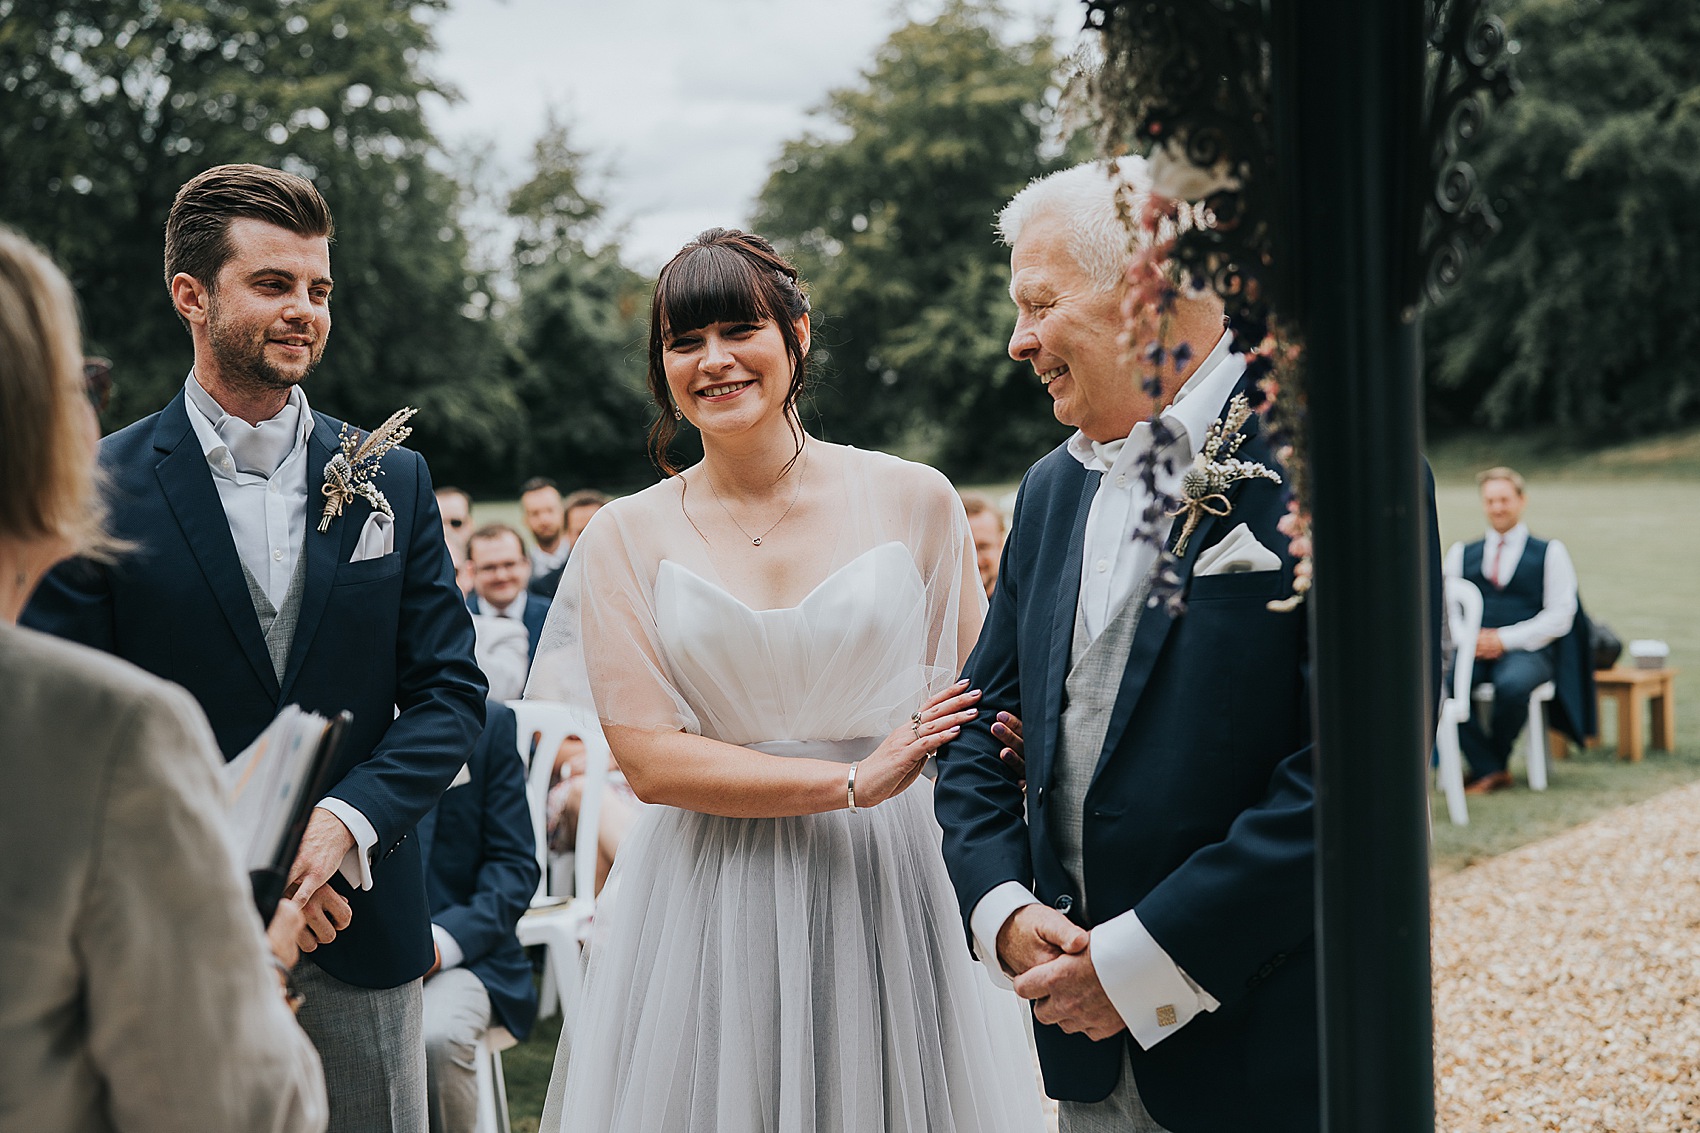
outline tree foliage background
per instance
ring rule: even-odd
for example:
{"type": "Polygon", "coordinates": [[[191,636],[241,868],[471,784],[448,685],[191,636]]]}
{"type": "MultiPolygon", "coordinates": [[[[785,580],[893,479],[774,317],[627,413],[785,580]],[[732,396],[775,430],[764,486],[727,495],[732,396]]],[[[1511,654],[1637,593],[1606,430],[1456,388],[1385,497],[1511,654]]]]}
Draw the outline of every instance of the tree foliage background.
{"type": "Polygon", "coordinates": [[[1049,37],[1011,43],[1002,38],[1005,16],[995,4],[950,0],[936,20],[905,25],[883,44],[857,86],[833,92],[817,113],[823,127],[785,146],[759,199],[754,226],[793,258],[812,285],[817,337],[829,351],[810,403],[817,428],[828,438],[866,446],[890,447],[931,461],[954,477],[976,479],[1013,478],[1064,436],[1030,367],[1012,362],[1005,349],[1013,322],[1007,250],[998,243],[992,223],[1000,207],[1032,178],[1069,164],[1056,136],[1057,56],[1049,37]]]}
{"type": "MultiPolygon", "coordinates": [[[[119,386],[108,429],[153,412],[181,385],[191,356],[162,280],[163,221],[176,188],[213,163],[250,160],[305,173],[322,188],[337,218],[335,336],[310,389],[316,407],[370,425],[404,403],[422,407],[414,440],[440,480],[507,497],[527,475],[551,474],[566,487],[635,488],[653,478],[642,437],[654,411],[644,388],[643,346],[651,281],[628,267],[592,176],[564,121],[550,121],[517,185],[443,150],[426,121],[426,101],[451,95],[431,76],[433,20],[452,0],[0,0],[0,218],[46,246],[70,274],[82,300],[90,350],[113,357],[119,386]],[[492,253],[467,235],[491,214],[507,234],[492,253]]],[[[1057,51],[1047,38],[1020,39],[996,0],[944,0],[931,17],[909,21],[879,47],[856,84],[828,95],[811,128],[777,153],[750,223],[795,258],[813,288],[816,383],[805,410],[821,436],[929,460],[960,481],[1010,480],[1064,435],[1029,368],[1009,361],[1008,255],[991,227],[998,208],[1032,178],[1089,156],[1058,124],[1057,51]]],[[[1454,296],[1426,320],[1430,419],[1441,427],[1559,426],[1601,440],[1700,420],[1700,223],[1700,7],[1649,0],[1502,0],[1525,90],[1494,117],[1474,158],[1506,224],[1454,296]]]]}
{"type": "Polygon", "coordinates": [[[1700,5],[1649,0],[1510,0],[1502,6],[1508,30],[1521,49],[1515,62],[1524,90],[1493,116],[1475,163],[1505,222],[1452,297],[1427,319],[1431,421],[1440,426],[1483,425],[1501,429],[1553,424],[1596,442],[1700,420],[1700,288],[1695,271],[1700,247],[1700,5]]]}

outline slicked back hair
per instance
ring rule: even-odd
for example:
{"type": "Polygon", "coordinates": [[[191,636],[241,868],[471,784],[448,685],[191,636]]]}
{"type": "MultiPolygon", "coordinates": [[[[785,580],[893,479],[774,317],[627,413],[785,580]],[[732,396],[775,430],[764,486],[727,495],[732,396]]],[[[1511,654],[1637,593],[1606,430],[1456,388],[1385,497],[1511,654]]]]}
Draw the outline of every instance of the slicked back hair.
{"type": "Polygon", "coordinates": [[[189,275],[213,292],[219,272],[233,254],[227,231],[232,220],[243,218],[259,220],[304,236],[334,237],[334,223],[328,206],[313,184],[300,176],[272,168],[250,164],[229,164],[210,168],[183,185],[175,196],[166,224],[164,270],[167,286],[178,273],[189,275]]]}

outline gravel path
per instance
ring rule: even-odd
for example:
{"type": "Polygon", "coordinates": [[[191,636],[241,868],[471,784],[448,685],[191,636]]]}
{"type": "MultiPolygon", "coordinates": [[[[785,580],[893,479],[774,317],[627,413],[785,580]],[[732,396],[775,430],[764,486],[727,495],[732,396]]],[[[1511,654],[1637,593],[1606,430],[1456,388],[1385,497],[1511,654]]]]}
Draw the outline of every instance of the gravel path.
{"type": "Polygon", "coordinates": [[[1528,1130],[1586,1133],[1675,1133],[1700,1129],[1700,788],[1700,784],[1679,789],[1435,881],[1433,943],[1435,984],[1437,1128],[1451,1133],[1528,1130]]]}

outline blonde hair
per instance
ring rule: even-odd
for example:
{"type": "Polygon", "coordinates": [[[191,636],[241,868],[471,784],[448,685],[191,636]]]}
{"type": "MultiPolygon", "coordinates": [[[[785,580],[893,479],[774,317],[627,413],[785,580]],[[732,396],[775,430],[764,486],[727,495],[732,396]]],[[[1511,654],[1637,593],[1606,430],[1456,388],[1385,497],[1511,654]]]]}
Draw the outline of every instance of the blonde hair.
{"type": "Polygon", "coordinates": [[[74,293],[63,274],[37,246],[5,226],[0,226],[0,540],[66,540],[72,553],[104,553],[115,548],[105,529],[106,516],[95,449],[96,435],[85,398],[79,321],[74,293]]]}
{"type": "Polygon", "coordinates": [[[1514,470],[1505,466],[1497,466],[1478,473],[1476,479],[1479,487],[1493,480],[1504,480],[1510,482],[1519,496],[1524,496],[1527,492],[1524,478],[1514,470]]]}

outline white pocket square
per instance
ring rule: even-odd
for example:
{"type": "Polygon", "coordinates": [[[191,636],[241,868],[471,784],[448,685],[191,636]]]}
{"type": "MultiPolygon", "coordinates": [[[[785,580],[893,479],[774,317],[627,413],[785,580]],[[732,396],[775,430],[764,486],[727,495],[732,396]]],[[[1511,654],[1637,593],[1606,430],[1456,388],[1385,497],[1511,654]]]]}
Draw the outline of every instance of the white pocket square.
{"type": "Polygon", "coordinates": [[[1193,572],[1194,577],[1276,570],[1281,566],[1281,559],[1277,554],[1260,543],[1243,522],[1215,545],[1201,552],[1193,572]]]}
{"type": "Polygon", "coordinates": [[[368,517],[359,535],[356,547],[349,561],[355,563],[381,557],[394,550],[394,521],[388,516],[374,510],[368,517]]]}
{"type": "Polygon", "coordinates": [[[450,789],[470,783],[470,778],[469,764],[463,764],[459,771],[449,785],[450,789]]]}

